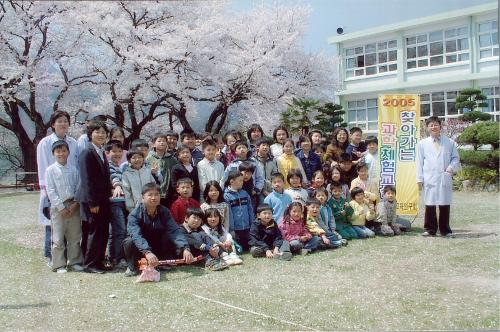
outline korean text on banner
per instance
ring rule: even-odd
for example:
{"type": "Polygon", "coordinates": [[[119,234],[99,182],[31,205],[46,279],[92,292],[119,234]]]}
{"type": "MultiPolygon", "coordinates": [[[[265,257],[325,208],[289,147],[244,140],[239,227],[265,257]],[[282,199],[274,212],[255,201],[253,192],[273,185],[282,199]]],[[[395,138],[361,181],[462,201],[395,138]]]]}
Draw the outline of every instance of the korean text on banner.
{"type": "Polygon", "coordinates": [[[379,127],[379,160],[380,180],[379,184],[381,197],[383,197],[383,188],[388,185],[392,185],[396,187],[397,195],[397,213],[401,215],[416,215],[418,211],[419,194],[418,187],[416,183],[416,155],[417,145],[420,134],[420,99],[418,95],[401,95],[380,95],[378,99],[379,115],[378,119],[379,127]]]}

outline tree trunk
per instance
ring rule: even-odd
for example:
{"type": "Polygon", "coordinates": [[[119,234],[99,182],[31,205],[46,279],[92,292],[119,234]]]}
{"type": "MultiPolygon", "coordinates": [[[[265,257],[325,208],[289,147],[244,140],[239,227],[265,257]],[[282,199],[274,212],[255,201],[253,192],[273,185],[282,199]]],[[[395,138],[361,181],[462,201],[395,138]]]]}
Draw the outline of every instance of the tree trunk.
{"type": "MultiPolygon", "coordinates": [[[[12,132],[16,135],[22,156],[22,168],[27,172],[37,172],[36,148],[41,139],[47,135],[47,128],[44,126],[40,126],[40,122],[35,122],[35,136],[32,142],[25,129],[22,125],[19,116],[19,105],[14,102],[10,102],[9,105],[10,111],[10,115],[12,122],[12,132]]],[[[29,176],[25,179],[35,182],[38,182],[37,176],[29,176]]]]}
{"type": "Polygon", "coordinates": [[[227,114],[228,106],[224,103],[220,102],[211,113],[205,127],[205,131],[210,133],[217,134],[220,130],[224,124],[227,114]],[[220,115],[222,117],[217,126],[215,131],[213,131],[215,123],[220,115]]]}
{"type": "Polygon", "coordinates": [[[184,131],[193,131],[193,130],[187,119],[186,114],[187,110],[184,104],[181,104],[181,108],[180,108],[179,112],[176,113],[176,117],[177,117],[179,121],[182,126],[184,131]]]}

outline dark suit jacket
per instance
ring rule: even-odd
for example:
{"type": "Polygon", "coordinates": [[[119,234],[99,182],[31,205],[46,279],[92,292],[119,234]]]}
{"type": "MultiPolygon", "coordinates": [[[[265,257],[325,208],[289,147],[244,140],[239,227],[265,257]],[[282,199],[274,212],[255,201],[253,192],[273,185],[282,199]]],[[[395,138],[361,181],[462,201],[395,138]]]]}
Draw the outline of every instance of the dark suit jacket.
{"type": "Polygon", "coordinates": [[[79,202],[86,204],[91,208],[98,206],[105,206],[109,205],[109,199],[111,195],[112,187],[110,177],[109,165],[106,156],[103,163],[97,152],[90,142],[81,153],[79,157],[79,166],[80,170],[81,186],[78,188],[77,195],[79,202]]]}

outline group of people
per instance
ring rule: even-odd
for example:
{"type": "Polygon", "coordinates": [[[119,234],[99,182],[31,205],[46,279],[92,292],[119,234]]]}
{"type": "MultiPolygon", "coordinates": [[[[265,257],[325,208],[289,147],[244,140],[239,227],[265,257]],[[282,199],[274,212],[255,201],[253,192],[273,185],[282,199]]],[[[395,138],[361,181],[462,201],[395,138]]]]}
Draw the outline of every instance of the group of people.
{"type": "MultiPolygon", "coordinates": [[[[273,132],[272,139],[266,136],[260,125],[252,124],[244,134],[232,129],[224,135],[198,134],[191,131],[176,132],[171,130],[155,134],[150,142],[139,138],[127,144],[123,129],[118,127],[109,129],[103,116],[96,116],[86,124],[86,132],[77,141],[67,135],[70,125],[70,115],[63,111],[55,111],[50,120],[53,133],[42,140],[37,147],[38,171],[41,191],[40,218],[45,225],[45,255],[52,270],[62,274],[69,270],[102,273],[111,269],[124,269],[127,276],[137,275],[137,261],[144,257],[150,266],[156,267],[161,259],[182,257],[187,264],[201,254],[208,269],[219,270],[242,263],[241,253],[249,251],[253,257],[290,260],[295,253],[305,255],[315,251],[340,248],[353,239],[397,235],[409,229],[409,224],[397,218],[396,188],[392,186],[379,187],[378,141],[374,135],[364,138],[361,128],[335,128],[331,142],[325,147],[323,133],[315,130],[293,141],[285,127],[279,126],[273,132]]],[[[435,235],[437,230],[436,205],[440,205],[439,228],[442,235],[449,235],[449,207],[451,196],[442,197],[443,172],[451,175],[459,169],[458,155],[452,141],[440,134],[440,119],[431,117],[426,123],[433,142],[422,140],[419,145],[417,182],[424,190],[426,197],[425,235],[435,235]]]]}

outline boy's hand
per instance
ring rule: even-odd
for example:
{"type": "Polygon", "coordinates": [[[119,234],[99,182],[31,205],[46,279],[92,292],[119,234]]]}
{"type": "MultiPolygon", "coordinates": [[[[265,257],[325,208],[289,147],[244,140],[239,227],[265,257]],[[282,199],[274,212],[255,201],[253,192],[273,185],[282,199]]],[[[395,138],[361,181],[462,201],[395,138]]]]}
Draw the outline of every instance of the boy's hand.
{"type": "Polygon", "coordinates": [[[70,210],[67,208],[65,208],[61,210],[60,213],[61,217],[66,218],[68,218],[71,214],[70,210]]]}
{"type": "Polygon", "coordinates": [[[330,243],[330,240],[324,235],[322,237],[323,242],[327,245],[331,244],[330,243]]]}
{"type": "Polygon", "coordinates": [[[270,193],[265,190],[261,190],[263,191],[261,192],[264,196],[268,196],[269,194],[270,193]]]}
{"type": "Polygon", "coordinates": [[[114,188],[112,197],[115,198],[122,196],[123,196],[124,193],[123,192],[122,187],[118,185],[114,188]]]}
{"type": "Polygon", "coordinates": [[[276,246],[273,252],[273,256],[276,255],[280,254],[279,253],[279,248],[277,247],[276,246]]]}
{"type": "Polygon", "coordinates": [[[423,183],[421,182],[417,182],[419,192],[420,191],[423,189],[423,183]]]}
{"type": "Polygon", "coordinates": [[[369,206],[369,210],[371,211],[375,211],[375,207],[373,203],[370,203],[369,206]]]}
{"type": "Polygon", "coordinates": [[[158,169],[158,163],[157,161],[153,161],[152,164],[151,170],[152,174],[157,175],[158,169]]]}
{"type": "Polygon", "coordinates": [[[309,240],[308,236],[301,236],[299,239],[300,242],[304,242],[303,243],[308,241],[309,240]]]}
{"type": "Polygon", "coordinates": [[[79,208],[79,203],[75,201],[71,204],[71,205],[69,209],[70,213],[70,215],[73,215],[79,208]]]}
{"type": "Polygon", "coordinates": [[[210,249],[209,248],[209,253],[211,257],[216,258],[218,258],[219,254],[219,247],[217,246],[215,246],[210,249]]]}
{"type": "Polygon", "coordinates": [[[90,212],[94,214],[98,214],[99,210],[99,206],[94,206],[96,207],[91,207],[90,210],[90,212]]]}
{"type": "Polygon", "coordinates": [[[342,210],[341,213],[341,215],[345,216],[346,215],[346,211],[344,210],[342,210]]]}
{"type": "Polygon", "coordinates": [[[266,253],[266,258],[269,258],[270,259],[274,257],[273,252],[271,250],[267,250],[266,253]]]}
{"type": "Polygon", "coordinates": [[[152,267],[155,267],[159,265],[158,259],[156,255],[151,252],[149,252],[145,254],[145,257],[148,262],[148,265],[152,267]]]}
{"type": "Polygon", "coordinates": [[[256,196],[257,194],[258,193],[254,190],[252,190],[252,196],[256,196]]]}
{"type": "Polygon", "coordinates": [[[183,258],[187,264],[189,264],[193,262],[194,258],[192,254],[189,250],[185,249],[183,252],[183,258]]]}

